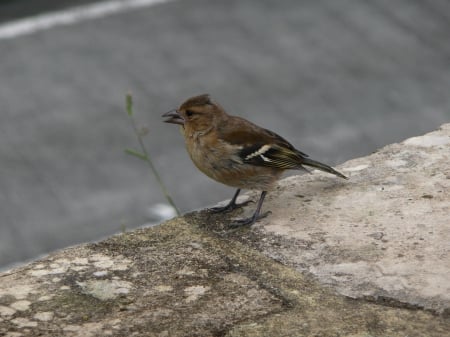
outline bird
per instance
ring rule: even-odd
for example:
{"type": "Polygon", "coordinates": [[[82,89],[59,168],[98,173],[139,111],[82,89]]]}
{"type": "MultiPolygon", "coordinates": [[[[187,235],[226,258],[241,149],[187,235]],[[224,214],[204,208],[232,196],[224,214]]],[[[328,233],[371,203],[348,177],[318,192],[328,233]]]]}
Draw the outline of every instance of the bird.
{"type": "Polygon", "coordinates": [[[238,196],[242,189],[255,190],[261,191],[260,197],[252,216],[234,221],[233,226],[251,225],[267,216],[270,212],[261,213],[261,208],[267,192],[273,189],[283,172],[290,169],[308,171],[305,166],[313,167],[347,180],[346,176],[327,165],[311,159],[278,134],[255,124],[241,117],[229,115],[209,94],[202,94],[187,99],[176,109],[171,110],[163,114],[164,122],[180,125],[186,148],[192,161],[198,169],[209,177],[221,183],[237,189],[229,203],[222,207],[214,207],[209,210],[215,213],[227,212],[246,205],[249,201],[240,204],[236,203],[238,196]]]}

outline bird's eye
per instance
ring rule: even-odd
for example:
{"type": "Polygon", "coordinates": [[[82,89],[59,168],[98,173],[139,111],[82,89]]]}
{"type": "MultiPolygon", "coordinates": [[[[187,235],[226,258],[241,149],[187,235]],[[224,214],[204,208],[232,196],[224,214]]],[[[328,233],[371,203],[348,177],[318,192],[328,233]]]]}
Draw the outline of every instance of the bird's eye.
{"type": "Polygon", "coordinates": [[[190,110],[186,110],[186,112],[185,112],[187,117],[190,117],[194,115],[194,112],[190,110]]]}

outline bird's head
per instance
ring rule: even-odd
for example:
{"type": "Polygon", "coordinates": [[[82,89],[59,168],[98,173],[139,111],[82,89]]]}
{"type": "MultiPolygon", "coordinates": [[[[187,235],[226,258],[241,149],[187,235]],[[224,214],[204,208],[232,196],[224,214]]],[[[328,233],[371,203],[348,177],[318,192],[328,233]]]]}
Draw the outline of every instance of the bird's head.
{"type": "Polygon", "coordinates": [[[189,131],[198,132],[210,129],[212,127],[214,127],[221,118],[226,115],[224,111],[217,103],[213,102],[208,94],[205,94],[197,96],[191,97],[181,104],[179,108],[169,111],[162,115],[162,117],[168,117],[164,122],[182,125],[185,131],[189,131]]]}

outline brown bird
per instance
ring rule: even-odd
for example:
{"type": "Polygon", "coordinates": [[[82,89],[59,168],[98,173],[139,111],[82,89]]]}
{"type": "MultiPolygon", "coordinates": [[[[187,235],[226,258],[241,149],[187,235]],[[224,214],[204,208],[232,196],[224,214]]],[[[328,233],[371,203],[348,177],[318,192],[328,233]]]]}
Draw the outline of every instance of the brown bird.
{"type": "Polygon", "coordinates": [[[161,115],[168,118],[164,122],[181,125],[187,150],[192,160],[198,169],[211,178],[226,185],[238,188],[228,205],[211,209],[214,212],[230,211],[247,203],[237,204],[236,201],[241,189],[253,189],[262,191],[261,195],[254,213],[251,217],[239,220],[233,225],[249,225],[266,216],[269,212],[260,214],[262,204],[268,190],[272,189],[276,182],[285,170],[290,169],[306,170],[303,165],[310,166],[346,179],[348,178],[328,165],[308,158],[308,155],[296,149],[287,141],[276,133],[258,126],[241,117],[228,115],[222,107],[210,98],[208,94],[191,97],[178,108],[161,115]]]}

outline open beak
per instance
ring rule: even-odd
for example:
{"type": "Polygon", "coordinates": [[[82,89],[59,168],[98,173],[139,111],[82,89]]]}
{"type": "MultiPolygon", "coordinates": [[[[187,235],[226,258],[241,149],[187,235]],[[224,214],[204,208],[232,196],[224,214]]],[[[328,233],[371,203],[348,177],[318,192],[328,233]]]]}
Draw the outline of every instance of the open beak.
{"type": "Polygon", "coordinates": [[[183,118],[176,110],[172,110],[163,114],[162,117],[167,117],[167,119],[163,122],[170,123],[184,125],[185,120],[183,118]]]}

